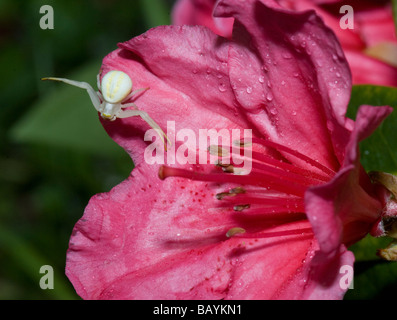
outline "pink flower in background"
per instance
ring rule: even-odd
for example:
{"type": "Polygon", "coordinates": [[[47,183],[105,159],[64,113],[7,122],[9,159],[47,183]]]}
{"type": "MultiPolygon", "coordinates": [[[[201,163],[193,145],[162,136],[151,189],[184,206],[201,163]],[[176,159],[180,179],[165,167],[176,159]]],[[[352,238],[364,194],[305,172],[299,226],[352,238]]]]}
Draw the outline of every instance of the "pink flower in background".
{"type": "MultiPolygon", "coordinates": [[[[134,102],[165,129],[168,121],[175,121],[177,131],[186,128],[197,134],[200,129],[252,129],[252,171],[248,174],[238,174],[238,166],[149,164],[144,161],[144,153],[149,143],[142,139],[149,126],[137,117],[102,122],[109,135],[130,154],[136,165],[129,178],[109,192],[94,196],[74,229],[67,256],[66,272],[80,297],[87,299],[341,299],[346,291],[340,284],[340,267],[353,265],[354,255],[345,247],[364,237],[379,221],[384,204],[359,162],[358,142],[367,137],[392,110],[387,107],[361,106],[355,122],[345,117],[351,87],[350,72],[342,51],[334,35],[313,12],[295,12],[283,9],[273,1],[219,1],[215,16],[233,18],[236,22],[232,40],[217,36],[205,27],[165,26],[155,28],[122,44],[103,60],[102,76],[111,70],[121,70],[131,77],[135,88],[151,87],[134,102]]],[[[239,143],[243,149],[247,147],[245,139],[239,143]]]]}
{"type": "MultiPolygon", "coordinates": [[[[397,41],[390,1],[372,1],[310,0],[277,0],[281,5],[292,10],[303,11],[313,9],[323,18],[325,22],[336,34],[341,44],[352,71],[353,84],[368,84],[392,86],[397,86],[397,41]],[[350,5],[354,10],[354,29],[341,29],[340,21],[344,14],[339,12],[342,5],[350,5]]],[[[213,18],[212,13],[216,0],[178,0],[173,10],[173,23],[178,25],[185,24],[194,25],[198,24],[206,26],[219,35],[230,37],[232,29],[232,20],[228,19],[213,18]]]]}

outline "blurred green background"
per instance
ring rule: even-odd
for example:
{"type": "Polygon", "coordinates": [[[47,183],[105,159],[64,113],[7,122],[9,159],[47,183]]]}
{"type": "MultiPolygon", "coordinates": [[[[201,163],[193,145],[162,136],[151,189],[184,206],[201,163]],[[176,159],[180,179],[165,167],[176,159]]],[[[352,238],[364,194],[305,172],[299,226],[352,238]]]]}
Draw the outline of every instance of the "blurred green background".
{"type": "Polygon", "coordinates": [[[96,89],[96,77],[103,57],[117,47],[117,43],[125,41],[144,32],[150,27],[170,23],[170,13],[173,0],[89,0],[83,1],[0,0],[0,142],[0,299],[79,299],[64,273],[65,256],[73,226],[81,216],[91,196],[100,192],[105,192],[126,178],[133,167],[130,157],[110,139],[104,131],[85,91],[59,83],[39,81],[41,77],[55,76],[90,82],[96,89]],[[41,290],[38,283],[43,274],[38,273],[42,265],[52,265],[54,272],[54,289],[41,290]],[[42,5],[51,5],[54,11],[54,29],[41,29],[39,23],[44,14],[39,12],[42,5]]]}
{"type": "MultiPolygon", "coordinates": [[[[107,191],[127,177],[134,165],[127,154],[110,139],[104,131],[85,91],[59,83],[39,81],[41,77],[54,76],[89,82],[96,88],[96,77],[103,57],[116,48],[117,43],[134,37],[157,25],[169,24],[173,0],[90,0],[82,1],[0,0],[0,111],[0,299],[79,299],[64,273],[66,251],[73,226],[81,216],[92,195],[107,191]],[[42,275],[39,271],[42,265],[51,265],[54,271],[54,289],[42,290],[38,284],[42,275]],[[38,12],[43,5],[51,5],[54,10],[54,29],[41,30],[39,23],[43,15],[38,12]]],[[[356,254],[354,289],[347,292],[346,299],[394,299],[397,285],[397,263],[385,263],[375,256],[375,250],[387,246],[389,239],[375,239],[368,237],[351,248],[356,254]]],[[[361,103],[380,105],[389,104],[395,107],[397,103],[397,90],[363,86],[354,89],[350,109],[354,118],[354,112],[361,103]]],[[[373,141],[363,147],[364,163],[366,167],[377,166],[379,162],[370,157],[375,154],[386,153],[375,149],[379,144],[373,141]]],[[[395,136],[397,117],[395,113],[377,133],[383,136],[395,136]]],[[[388,151],[392,158],[384,160],[386,169],[390,167],[396,172],[397,146],[388,151]]]]}

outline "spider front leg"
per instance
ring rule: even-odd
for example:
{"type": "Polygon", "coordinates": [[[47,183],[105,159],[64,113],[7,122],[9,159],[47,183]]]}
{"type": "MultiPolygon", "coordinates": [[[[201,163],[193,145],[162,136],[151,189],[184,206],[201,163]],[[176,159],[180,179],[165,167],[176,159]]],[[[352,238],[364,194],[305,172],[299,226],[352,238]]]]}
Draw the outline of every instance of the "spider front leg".
{"type": "Polygon", "coordinates": [[[97,93],[92,87],[91,85],[85,82],[80,82],[63,78],[46,77],[48,78],[43,78],[40,80],[47,80],[58,81],[66,83],[73,86],[81,88],[87,90],[87,91],[94,106],[97,111],[100,112],[100,108],[101,104],[99,97],[97,93]]]}
{"type": "MultiPolygon", "coordinates": [[[[165,149],[167,149],[166,147],[167,145],[164,139],[165,138],[168,142],[170,145],[171,143],[167,136],[157,123],[144,111],[136,110],[121,110],[117,116],[119,118],[124,118],[136,116],[140,116],[146,123],[159,133],[160,137],[164,143],[165,149]]],[[[125,107],[132,106],[136,108],[135,104],[132,103],[121,106],[124,108],[125,107]]]]}
{"type": "Polygon", "coordinates": [[[123,101],[127,101],[132,98],[138,93],[149,90],[150,88],[148,87],[146,88],[141,88],[133,91],[129,93],[127,97],[124,98],[123,101]]]}

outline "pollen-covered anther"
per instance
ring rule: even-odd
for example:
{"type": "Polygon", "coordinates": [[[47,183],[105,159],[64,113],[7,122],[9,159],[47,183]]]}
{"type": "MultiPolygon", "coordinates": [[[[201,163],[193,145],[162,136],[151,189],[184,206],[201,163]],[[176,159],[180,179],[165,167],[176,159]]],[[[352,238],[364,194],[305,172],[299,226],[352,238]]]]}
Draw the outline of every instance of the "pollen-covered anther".
{"type": "Polygon", "coordinates": [[[228,236],[229,238],[234,236],[238,234],[242,234],[246,232],[246,230],[240,227],[234,227],[236,228],[231,228],[226,234],[227,238],[228,236]]]}
{"type": "Polygon", "coordinates": [[[234,173],[235,170],[233,169],[235,169],[233,165],[229,165],[227,166],[223,166],[222,169],[224,172],[229,173],[234,173]]]}
{"type": "Polygon", "coordinates": [[[233,145],[236,146],[243,147],[241,148],[248,147],[252,147],[253,143],[252,145],[252,142],[245,142],[242,140],[235,140],[234,142],[233,140],[233,145]]]}
{"type": "Polygon", "coordinates": [[[235,187],[237,188],[233,188],[229,190],[229,193],[241,194],[246,193],[246,190],[242,187],[235,187]]]}
{"type": "Polygon", "coordinates": [[[230,155],[229,149],[228,151],[227,149],[220,147],[222,146],[215,145],[211,145],[208,147],[208,151],[211,155],[221,157],[229,157],[230,155]]]}
{"type": "Polygon", "coordinates": [[[221,159],[220,161],[219,159],[216,164],[217,166],[221,167],[224,172],[229,173],[234,173],[234,166],[229,163],[222,163],[221,159]]]}
{"type": "Polygon", "coordinates": [[[239,211],[240,212],[244,210],[245,209],[246,209],[250,208],[250,204],[246,204],[242,205],[237,205],[233,207],[234,212],[235,211],[239,211]]]}
{"type": "Polygon", "coordinates": [[[246,190],[242,187],[237,187],[232,189],[231,188],[228,192],[224,192],[216,194],[216,198],[219,200],[221,200],[225,198],[226,197],[233,197],[237,195],[237,194],[241,194],[246,192],[246,190]]]}

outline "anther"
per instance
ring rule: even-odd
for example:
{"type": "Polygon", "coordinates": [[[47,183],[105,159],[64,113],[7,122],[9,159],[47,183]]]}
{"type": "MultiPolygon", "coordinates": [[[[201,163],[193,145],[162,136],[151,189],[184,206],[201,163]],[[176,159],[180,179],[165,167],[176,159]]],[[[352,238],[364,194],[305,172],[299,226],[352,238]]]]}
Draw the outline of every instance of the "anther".
{"type": "Polygon", "coordinates": [[[228,236],[229,238],[235,236],[233,235],[242,234],[246,232],[246,230],[245,229],[238,227],[234,227],[236,228],[231,228],[226,234],[227,238],[228,236]]]}
{"type": "Polygon", "coordinates": [[[229,156],[229,152],[228,150],[217,145],[212,145],[208,147],[208,151],[211,155],[216,156],[223,157],[227,157],[229,156]]]}
{"type": "Polygon", "coordinates": [[[234,142],[233,140],[233,145],[238,146],[243,148],[246,147],[250,147],[252,146],[252,142],[245,142],[242,140],[235,140],[234,142]]]}
{"type": "Polygon", "coordinates": [[[240,212],[244,210],[245,209],[246,209],[250,208],[250,204],[247,204],[243,205],[237,205],[233,207],[234,212],[235,211],[239,211],[240,212]]]}
{"type": "Polygon", "coordinates": [[[216,198],[219,200],[221,200],[225,198],[226,197],[233,197],[237,195],[237,194],[241,194],[246,192],[247,191],[243,188],[241,187],[238,187],[231,189],[227,192],[224,192],[216,194],[216,198]]]}
{"type": "Polygon", "coordinates": [[[223,172],[230,173],[234,173],[234,167],[233,165],[230,165],[226,166],[222,166],[222,168],[223,172]]]}

